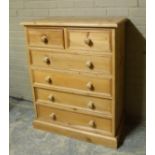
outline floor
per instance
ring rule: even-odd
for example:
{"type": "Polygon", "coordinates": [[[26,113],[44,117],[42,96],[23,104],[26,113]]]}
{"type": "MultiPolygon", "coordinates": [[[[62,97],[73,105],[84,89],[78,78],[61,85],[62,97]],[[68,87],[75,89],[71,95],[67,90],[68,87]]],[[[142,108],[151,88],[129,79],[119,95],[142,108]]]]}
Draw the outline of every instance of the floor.
{"type": "Polygon", "coordinates": [[[136,126],[130,124],[126,125],[126,132],[127,134],[125,139],[123,143],[119,148],[118,150],[107,148],[103,146],[99,145],[96,145],[81,141],[77,140],[51,133],[35,129],[32,128],[32,122],[34,113],[33,112],[33,107],[31,102],[23,100],[19,100],[12,98],[10,100],[10,155],[145,155],[145,148],[146,150],[145,143],[146,139],[145,134],[145,123],[137,124],[136,126]]]}

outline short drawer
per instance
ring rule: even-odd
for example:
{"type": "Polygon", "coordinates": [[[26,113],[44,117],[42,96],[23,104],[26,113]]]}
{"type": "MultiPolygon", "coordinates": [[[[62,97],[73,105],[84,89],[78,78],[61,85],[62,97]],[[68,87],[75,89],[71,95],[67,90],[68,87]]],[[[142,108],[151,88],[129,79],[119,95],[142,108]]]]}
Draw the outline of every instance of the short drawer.
{"type": "Polygon", "coordinates": [[[42,84],[46,86],[46,85],[52,87],[52,86],[65,87],[65,89],[73,88],[74,89],[87,91],[91,92],[102,93],[108,95],[106,96],[111,96],[112,92],[112,81],[110,78],[106,78],[92,75],[84,74],[83,75],[78,73],[79,72],[66,72],[55,70],[50,71],[40,70],[34,70],[32,71],[33,77],[33,82],[37,84],[42,84]]]}
{"type": "Polygon", "coordinates": [[[112,100],[110,99],[105,99],[94,97],[81,95],[64,92],[51,90],[39,88],[35,88],[35,98],[36,102],[49,102],[50,104],[57,103],[64,105],[75,107],[74,109],[80,108],[91,111],[92,112],[97,112],[111,114],[112,110],[112,100]]]}
{"type": "Polygon", "coordinates": [[[106,132],[107,132],[111,133],[112,127],[112,121],[111,119],[107,119],[99,117],[95,117],[90,115],[76,113],[68,111],[58,109],[49,107],[50,106],[45,106],[37,104],[37,116],[39,120],[52,123],[56,123],[60,125],[68,126],[69,127],[76,128],[84,130],[103,130],[106,132]]]}
{"type": "Polygon", "coordinates": [[[41,27],[43,28],[39,27],[29,27],[27,30],[28,45],[33,46],[51,47],[54,48],[62,48],[60,49],[64,48],[64,44],[63,29],[59,28],[51,28],[41,27]]]}
{"type": "Polygon", "coordinates": [[[112,50],[112,30],[110,29],[104,29],[100,30],[94,29],[68,29],[68,48],[71,49],[79,49],[95,51],[106,52],[111,52],[112,50]]]}
{"type": "Polygon", "coordinates": [[[30,56],[31,64],[34,65],[42,67],[56,68],[60,69],[75,70],[84,71],[101,72],[105,74],[112,74],[112,57],[109,55],[102,55],[98,56],[92,55],[88,55],[70,54],[62,53],[51,51],[31,50],[30,52],[30,56]]]}

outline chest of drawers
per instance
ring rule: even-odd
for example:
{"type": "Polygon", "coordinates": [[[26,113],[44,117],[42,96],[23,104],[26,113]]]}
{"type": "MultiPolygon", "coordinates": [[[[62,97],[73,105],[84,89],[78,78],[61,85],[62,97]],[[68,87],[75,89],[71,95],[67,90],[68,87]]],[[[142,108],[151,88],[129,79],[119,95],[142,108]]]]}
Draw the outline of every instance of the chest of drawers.
{"type": "Polygon", "coordinates": [[[35,119],[33,123],[34,128],[50,131],[94,143],[116,148],[118,145],[120,135],[122,131],[124,114],[123,91],[123,78],[124,56],[124,41],[125,19],[121,18],[109,18],[105,19],[101,18],[51,18],[53,19],[48,19],[25,22],[21,23],[24,25],[26,34],[28,51],[28,55],[30,75],[31,79],[35,113],[35,119]]]}

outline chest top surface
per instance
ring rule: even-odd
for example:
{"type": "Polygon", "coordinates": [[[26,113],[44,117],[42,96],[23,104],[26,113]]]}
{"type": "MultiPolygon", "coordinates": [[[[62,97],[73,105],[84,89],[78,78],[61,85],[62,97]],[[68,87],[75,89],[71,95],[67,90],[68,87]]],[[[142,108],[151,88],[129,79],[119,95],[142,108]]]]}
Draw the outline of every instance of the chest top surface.
{"type": "Polygon", "coordinates": [[[25,26],[37,26],[35,25],[42,26],[70,26],[75,27],[73,26],[86,27],[110,27],[117,28],[119,24],[120,24],[126,21],[126,18],[122,17],[106,17],[98,18],[100,17],[95,18],[85,17],[50,17],[52,18],[40,19],[30,21],[22,22],[21,24],[25,26]]]}

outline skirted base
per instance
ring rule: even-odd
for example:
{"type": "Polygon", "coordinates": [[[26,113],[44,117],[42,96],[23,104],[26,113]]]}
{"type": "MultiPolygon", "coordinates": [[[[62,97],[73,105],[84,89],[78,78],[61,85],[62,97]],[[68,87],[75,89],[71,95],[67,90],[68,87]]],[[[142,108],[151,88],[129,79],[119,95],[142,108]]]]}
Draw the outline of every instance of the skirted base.
{"type": "MultiPolygon", "coordinates": [[[[91,143],[98,144],[99,144],[113,148],[117,148],[119,143],[118,144],[120,137],[120,135],[121,131],[119,131],[117,136],[115,137],[107,136],[99,134],[97,134],[85,131],[80,130],[67,127],[54,124],[44,122],[37,120],[36,119],[33,123],[34,128],[35,128],[39,129],[56,133],[68,136],[69,137],[75,138],[77,139],[86,141],[91,143]]],[[[120,129],[121,130],[122,126],[120,129]]]]}

